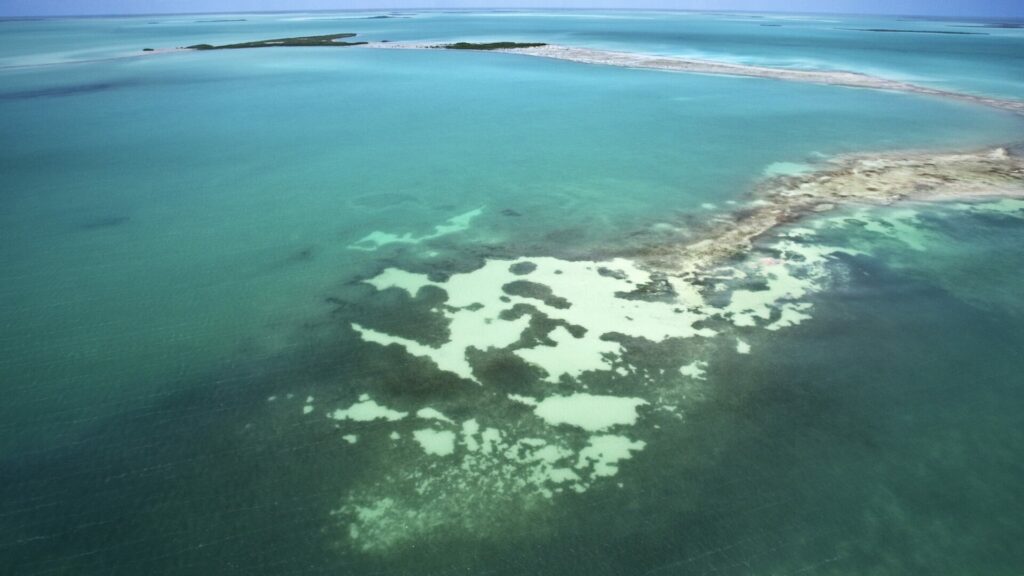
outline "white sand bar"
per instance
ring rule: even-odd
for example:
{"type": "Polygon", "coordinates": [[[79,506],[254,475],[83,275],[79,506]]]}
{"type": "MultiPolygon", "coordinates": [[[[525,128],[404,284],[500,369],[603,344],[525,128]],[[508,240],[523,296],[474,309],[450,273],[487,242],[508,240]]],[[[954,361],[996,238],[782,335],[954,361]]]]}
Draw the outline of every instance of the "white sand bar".
{"type": "Polygon", "coordinates": [[[773,68],[697,59],[648,55],[636,53],[599,50],[558,45],[547,45],[538,47],[500,50],[504,52],[593,64],[707,74],[767,78],[799,82],[905,92],[951,99],[1005,110],[1024,115],[1024,102],[987,97],[939,89],[847,71],[807,70],[773,68]]]}

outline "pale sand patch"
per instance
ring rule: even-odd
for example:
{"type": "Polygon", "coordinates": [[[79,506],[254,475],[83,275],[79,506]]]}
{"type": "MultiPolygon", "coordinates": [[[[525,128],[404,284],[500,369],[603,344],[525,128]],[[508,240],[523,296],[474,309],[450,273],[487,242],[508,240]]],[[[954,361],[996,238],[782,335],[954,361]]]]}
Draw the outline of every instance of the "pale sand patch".
{"type": "MultiPolygon", "coordinates": [[[[478,313],[484,310],[483,308],[475,312],[470,310],[445,311],[445,315],[451,320],[450,329],[452,337],[448,342],[438,347],[431,347],[412,340],[382,333],[353,323],[352,328],[366,341],[386,346],[396,344],[403,347],[411,355],[429,358],[441,369],[455,374],[463,378],[476,382],[471,366],[466,358],[466,352],[470,347],[482,350],[493,348],[504,348],[516,342],[529,323],[529,317],[524,317],[510,321],[498,321],[497,318],[478,313]]],[[[490,310],[497,314],[497,310],[490,310]]]]}
{"type": "Polygon", "coordinates": [[[422,242],[463,231],[469,228],[473,219],[482,214],[484,208],[479,208],[451,218],[445,222],[436,226],[432,232],[421,236],[415,236],[410,233],[399,235],[387,232],[375,231],[349,246],[350,249],[372,251],[389,244],[418,244],[422,242]]]}
{"type": "Polygon", "coordinates": [[[610,357],[619,355],[622,351],[621,346],[614,342],[574,337],[564,326],[557,326],[547,337],[556,342],[555,346],[540,346],[518,350],[514,353],[533,365],[545,367],[548,374],[545,380],[555,383],[563,374],[575,378],[588,371],[607,370],[611,367],[610,357]]]}
{"type": "Polygon", "coordinates": [[[476,438],[480,428],[478,422],[474,419],[466,420],[462,425],[462,444],[471,452],[475,452],[480,448],[480,444],[476,438]]]}
{"type": "Polygon", "coordinates": [[[902,92],[924,95],[965,102],[999,109],[1024,114],[1024,102],[975,95],[933,88],[854,72],[775,68],[707,60],[661,56],[554,45],[545,45],[540,47],[505,49],[503,52],[592,64],[706,74],[766,78],[798,82],[902,92]]]}
{"type": "Polygon", "coordinates": [[[812,306],[808,303],[788,303],[781,306],[781,313],[779,318],[775,321],[765,326],[766,329],[774,331],[783,328],[797,325],[806,320],[811,319],[811,316],[803,312],[812,306]]]}
{"type": "Polygon", "coordinates": [[[427,454],[441,456],[447,456],[453,454],[455,450],[455,433],[451,431],[440,431],[428,428],[414,431],[413,436],[427,454]]]}
{"type": "Polygon", "coordinates": [[[421,419],[435,420],[446,423],[453,424],[455,422],[439,411],[430,407],[427,407],[420,409],[416,412],[416,416],[421,419]]]}
{"type": "Polygon", "coordinates": [[[536,406],[539,402],[534,398],[521,395],[513,394],[507,394],[507,397],[514,402],[515,402],[529,406],[536,406]]]}
{"type": "Polygon", "coordinates": [[[449,296],[443,315],[449,320],[450,341],[438,347],[430,347],[411,340],[389,335],[358,325],[352,326],[366,341],[384,345],[399,344],[413,355],[431,358],[439,368],[476,382],[466,356],[467,349],[505,348],[517,342],[529,324],[530,314],[511,320],[500,319],[499,314],[517,304],[529,305],[549,318],[585,328],[587,333],[578,338],[561,326],[547,335],[556,345],[516,349],[516,354],[545,371],[550,382],[564,376],[577,377],[589,370],[612,370],[609,358],[621,354],[620,345],[602,338],[605,334],[617,333],[658,342],[671,338],[709,337],[716,335],[713,330],[695,325],[708,317],[698,287],[688,282],[664,279],[675,293],[672,298],[660,300],[622,298],[652,282],[651,275],[629,259],[617,259],[605,262],[574,262],[545,257],[541,258],[522,258],[513,261],[491,260],[475,271],[453,275],[447,282],[431,282],[426,276],[387,270],[366,282],[378,288],[401,288],[413,293],[428,284],[442,288],[449,296]],[[525,278],[511,271],[514,265],[531,262],[536,267],[525,279],[549,287],[554,295],[570,302],[569,308],[554,306],[537,299],[505,293],[502,286],[525,278]]]}
{"type": "Polygon", "coordinates": [[[404,290],[411,296],[415,297],[421,288],[428,285],[437,286],[438,283],[430,281],[426,275],[422,274],[411,273],[397,268],[388,268],[370,280],[366,280],[367,283],[373,286],[378,290],[384,290],[390,288],[396,288],[404,290]]]}
{"type": "Polygon", "coordinates": [[[679,371],[682,376],[694,379],[695,380],[706,380],[706,374],[707,362],[698,360],[686,365],[682,366],[679,371]]]}
{"type": "MultiPolygon", "coordinates": [[[[332,512],[347,524],[349,538],[355,547],[365,552],[386,553],[400,546],[419,541],[444,528],[446,533],[475,537],[493,533],[495,517],[517,518],[537,511],[537,506],[564,492],[586,492],[594,483],[618,474],[620,463],[645,447],[645,443],[616,435],[597,435],[587,438],[587,444],[577,451],[571,448],[558,435],[548,438],[526,437],[517,439],[494,428],[481,428],[474,419],[463,424],[463,442],[456,444],[454,433],[429,429],[418,431],[416,439],[427,455],[425,463],[418,466],[399,466],[395,472],[349,495],[341,508],[332,512]]],[[[501,527],[507,529],[509,521],[503,521],[501,527]]]]}
{"type": "Polygon", "coordinates": [[[638,417],[637,407],[649,404],[645,399],[594,395],[584,393],[579,393],[568,396],[552,396],[540,401],[533,413],[551,425],[567,424],[591,432],[603,430],[618,425],[634,425],[638,417]]]}
{"type": "Polygon", "coordinates": [[[408,413],[390,409],[384,406],[378,404],[364,395],[361,397],[361,401],[344,410],[338,409],[329,414],[329,418],[336,420],[349,420],[363,422],[378,420],[397,421],[406,417],[408,413]]]}
{"type": "MultiPolygon", "coordinates": [[[[690,73],[761,78],[836,86],[901,92],[941,98],[963,102],[1024,114],[1024,101],[1010,100],[939,89],[855,72],[843,71],[776,68],[702,59],[650,55],[638,53],[602,50],[551,44],[536,47],[503,49],[490,51],[562,60],[589,64],[690,73]]],[[[446,43],[374,43],[364,46],[370,48],[401,49],[445,49],[446,43]]]]}
{"type": "Polygon", "coordinates": [[[599,435],[590,438],[589,445],[580,452],[576,468],[582,468],[593,465],[593,475],[604,477],[614,476],[618,471],[618,463],[623,460],[631,458],[632,452],[642,450],[647,444],[642,441],[632,441],[627,437],[616,435],[599,435]]]}
{"type": "MultiPolygon", "coordinates": [[[[819,289],[826,265],[833,255],[839,252],[853,253],[854,251],[825,246],[802,244],[786,239],[770,246],[780,252],[780,258],[761,261],[762,275],[768,285],[763,290],[737,290],[733,292],[730,302],[724,309],[725,315],[735,326],[750,327],[758,325],[757,318],[766,321],[771,320],[774,311],[781,310],[782,317],[766,327],[771,330],[798,324],[811,316],[804,313],[809,304],[794,302],[819,289]],[[798,270],[803,277],[796,276],[798,270]]],[[[807,233],[802,231],[797,236],[802,236],[807,233]]]]}

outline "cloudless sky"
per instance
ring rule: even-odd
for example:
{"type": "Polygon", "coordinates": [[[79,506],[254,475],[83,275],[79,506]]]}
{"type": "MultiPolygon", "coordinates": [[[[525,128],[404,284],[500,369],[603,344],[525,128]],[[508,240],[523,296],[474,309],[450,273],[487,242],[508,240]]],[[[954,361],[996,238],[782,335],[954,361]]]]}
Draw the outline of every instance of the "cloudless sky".
{"type": "Polygon", "coordinates": [[[534,8],[669,9],[816,12],[950,16],[970,16],[1004,18],[1024,18],[1024,0],[634,0],[558,0],[546,2],[542,0],[356,0],[0,0],[0,16],[173,13],[310,10],[348,9],[435,8],[534,8]]]}

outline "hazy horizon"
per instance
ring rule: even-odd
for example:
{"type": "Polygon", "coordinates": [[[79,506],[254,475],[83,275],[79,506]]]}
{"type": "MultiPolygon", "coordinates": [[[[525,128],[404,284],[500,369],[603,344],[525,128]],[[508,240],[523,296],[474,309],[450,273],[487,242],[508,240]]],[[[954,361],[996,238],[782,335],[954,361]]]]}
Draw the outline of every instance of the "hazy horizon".
{"type": "Polygon", "coordinates": [[[889,16],[957,17],[1024,19],[1024,4],[1007,0],[992,0],[985,2],[973,2],[969,0],[947,0],[939,3],[920,0],[849,0],[832,2],[826,7],[812,0],[734,0],[723,2],[708,0],[693,0],[682,2],[651,0],[632,4],[616,0],[565,1],[556,3],[540,3],[529,0],[507,0],[495,2],[450,0],[441,2],[419,1],[398,1],[378,3],[356,3],[333,0],[308,0],[300,5],[280,0],[152,0],[145,2],[132,2],[124,0],[0,0],[0,16],[17,17],[100,16],[171,14],[234,13],[412,9],[419,10],[525,9],[536,10],[649,10],[804,13],[809,14],[855,14],[889,16]]]}

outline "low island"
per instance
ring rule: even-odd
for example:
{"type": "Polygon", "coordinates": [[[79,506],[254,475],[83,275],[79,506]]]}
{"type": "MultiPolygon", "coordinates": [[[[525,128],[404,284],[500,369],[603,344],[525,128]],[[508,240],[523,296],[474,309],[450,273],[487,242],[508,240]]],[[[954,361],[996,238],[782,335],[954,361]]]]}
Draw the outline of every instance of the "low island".
{"type": "Polygon", "coordinates": [[[233,49],[279,47],[301,47],[330,46],[339,47],[367,44],[367,42],[354,42],[338,41],[341,39],[355,37],[356,33],[343,33],[339,34],[283,38],[222,45],[199,44],[186,47],[195,50],[210,50],[233,49]]]}

